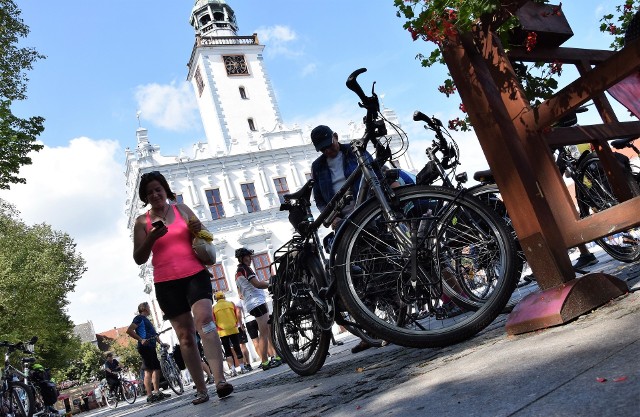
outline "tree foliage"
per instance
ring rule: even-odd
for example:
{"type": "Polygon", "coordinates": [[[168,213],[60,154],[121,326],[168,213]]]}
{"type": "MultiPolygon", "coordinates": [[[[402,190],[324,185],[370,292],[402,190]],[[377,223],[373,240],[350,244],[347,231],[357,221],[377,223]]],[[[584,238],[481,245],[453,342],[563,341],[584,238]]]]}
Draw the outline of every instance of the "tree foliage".
{"type": "Polygon", "coordinates": [[[0,199],[0,334],[4,339],[15,342],[28,340],[35,335],[39,338],[36,348],[36,354],[47,368],[65,368],[78,352],[80,341],[73,333],[74,326],[65,310],[68,304],[67,294],[74,289],[77,281],[86,270],[85,263],[80,254],[76,253],[76,245],[67,234],[54,230],[47,224],[28,226],[21,221],[14,207],[0,199]]]}
{"type": "Polygon", "coordinates": [[[101,379],[103,366],[106,359],[98,347],[91,343],[86,342],[81,344],[76,352],[74,359],[71,360],[69,365],[65,368],[56,370],[53,375],[57,382],[66,381],[77,381],[78,385],[101,379]]]}
{"type": "Polygon", "coordinates": [[[122,366],[126,368],[135,375],[138,375],[138,371],[142,365],[142,361],[140,355],[137,350],[137,341],[129,337],[127,345],[123,345],[116,343],[112,347],[115,355],[122,366]]]}
{"type": "Polygon", "coordinates": [[[31,164],[33,160],[28,156],[31,151],[38,151],[44,147],[36,142],[37,137],[44,129],[42,116],[35,116],[24,119],[16,116],[12,113],[11,105],[14,100],[26,100],[26,90],[28,79],[25,72],[31,69],[34,62],[45,57],[32,48],[18,46],[19,39],[27,36],[30,30],[20,17],[21,12],[12,0],[0,0],[0,150],[0,189],[8,189],[13,183],[25,183],[25,179],[18,176],[21,166],[31,164]]]}

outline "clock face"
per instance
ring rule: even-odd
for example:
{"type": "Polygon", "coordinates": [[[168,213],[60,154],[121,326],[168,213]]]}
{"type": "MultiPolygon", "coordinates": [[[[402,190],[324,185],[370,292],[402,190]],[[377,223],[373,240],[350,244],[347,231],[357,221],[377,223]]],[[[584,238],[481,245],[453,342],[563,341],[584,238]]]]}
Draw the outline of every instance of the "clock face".
{"type": "Polygon", "coordinates": [[[223,59],[228,76],[229,75],[248,75],[248,69],[243,55],[235,55],[231,56],[223,56],[223,59]]]}

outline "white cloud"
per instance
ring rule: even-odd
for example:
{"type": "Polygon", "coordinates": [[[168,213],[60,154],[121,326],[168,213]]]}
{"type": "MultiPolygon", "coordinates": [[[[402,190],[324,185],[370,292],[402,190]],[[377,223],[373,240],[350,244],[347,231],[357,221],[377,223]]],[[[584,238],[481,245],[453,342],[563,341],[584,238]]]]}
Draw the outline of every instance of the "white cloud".
{"type": "Polygon", "coordinates": [[[315,73],[317,69],[317,65],[314,63],[310,63],[303,67],[301,74],[304,77],[311,74],[315,73]]]}
{"type": "Polygon", "coordinates": [[[185,82],[178,83],[172,82],[171,84],[163,85],[155,83],[138,86],[135,91],[135,97],[141,114],[141,118],[149,121],[157,126],[174,131],[181,131],[190,130],[199,125],[199,116],[197,104],[189,83],[185,82]]]}
{"type": "Polygon", "coordinates": [[[302,55],[302,51],[298,49],[293,49],[293,44],[297,37],[296,33],[290,27],[279,25],[264,27],[259,27],[256,32],[261,43],[269,45],[265,48],[265,53],[271,56],[277,56],[281,55],[291,57],[302,55]]]}
{"type": "Polygon", "coordinates": [[[0,197],[15,205],[20,212],[21,219],[27,224],[48,223],[55,229],[68,233],[77,245],[77,250],[85,259],[88,270],[78,282],[75,291],[69,295],[70,304],[67,310],[75,324],[92,320],[97,331],[103,331],[113,327],[128,325],[137,304],[147,297],[143,292],[143,282],[138,276],[138,269],[132,258],[132,242],[126,227],[123,164],[119,162],[122,151],[118,143],[110,140],[96,140],[83,137],[71,140],[67,147],[45,147],[39,152],[31,155],[34,164],[22,167],[20,174],[27,180],[26,184],[12,185],[11,190],[0,193],[0,197]]]}

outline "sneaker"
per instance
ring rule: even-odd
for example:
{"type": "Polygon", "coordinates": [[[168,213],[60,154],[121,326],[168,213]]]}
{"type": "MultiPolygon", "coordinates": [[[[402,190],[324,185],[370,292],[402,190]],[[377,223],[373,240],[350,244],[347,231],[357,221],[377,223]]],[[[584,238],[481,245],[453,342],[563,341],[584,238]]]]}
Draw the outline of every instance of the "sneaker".
{"type": "Polygon", "coordinates": [[[223,398],[229,396],[233,391],[233,385],[225,381],[222,381],[217,384],[216,389],[217,394],[219,398],[223,398]]]}
{"type": "Polygon", "coordinates": [[[245,369],[248,373],[249,372],[253,371],[253,369],[250,364],[245,364],[245,369]]]}
{"type": "Polygon", "coordinates": [[[275,366],[271,361],[267,361],[262,363],[261,362],[260,368],[264,371],[274,368],[275,366]]]}
{"type": "Polygon", "coordinates": [[[236,370],[234,368],[231,373],[231,377],[236,377],[238,375],[236,370]]]}
{"type": "Polygon", "coordinates": [[[147,400],[145,400],[149,403],[153,403],[158,401],[158,399],[155,394],[150,394],[152,395],[147,396],[147,400]]]}
{"type": "Polygon", "coordinates": [[[282,363],[282,359],[278,356],[274,356],[270,361],[270,363],[274,366],[272,367],[277,367],[281,365],[282,363]]]}
{"type": "Polygon", "coordinates": [[[214,382],[214,378],[213,376],[209,376],[205,382],[209,385],[214,383],[215,381],[214,382]]]}
{"type": "Polygon", "coordinates": [[[200,391],[196,392],[195,397],[192,401],[192,404],[197,405],[209,401],[209,397],[208,392],[198,392],[200,391]]]}
{"type": "Polygon", "coordinates": [[[581,254],[574,265],[573,266],[574,269],[579,269],[587,266],[591,266],[596,264],[600,261],[593,254],[589,253],[590,254],[581,254]]]}
{"type": "Polygon", "coordinates": [[[358,353],[367,349],[371,348],[372,346],[368,343],[363,340],[361,340],[358,344],[351,349],[351,352],[354,354],[358,353]]]}
{"type": "Polygon", "coordinates": [[[464,313],[464,310],[457,306],[453,301],[449,301],[448,303],[443,304],[443,308],[448,318],[456,317],[457,316],[464,313]]]}
{"type": "Polygon", "coordinates": [[[166,393],[162,392],[158,392],[158,394],[156,394],[156,396],[159,400],[163,400],[171,397],[171,394],[166,393]]]}

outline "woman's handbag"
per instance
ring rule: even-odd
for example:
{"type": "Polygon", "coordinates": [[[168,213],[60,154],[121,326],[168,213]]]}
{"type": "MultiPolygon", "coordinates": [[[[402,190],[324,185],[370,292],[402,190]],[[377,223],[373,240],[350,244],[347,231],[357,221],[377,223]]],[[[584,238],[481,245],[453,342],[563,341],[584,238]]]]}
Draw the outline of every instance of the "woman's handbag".
{"type": "Polygon", "coordinates": [[[192,247],[194,251],[197,258],[206,266],[210,266],[216,264],[216,254],[215,247],[212,241],[209,241],[201,237],[195,237],[193,238],[192,247]]]}

